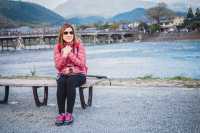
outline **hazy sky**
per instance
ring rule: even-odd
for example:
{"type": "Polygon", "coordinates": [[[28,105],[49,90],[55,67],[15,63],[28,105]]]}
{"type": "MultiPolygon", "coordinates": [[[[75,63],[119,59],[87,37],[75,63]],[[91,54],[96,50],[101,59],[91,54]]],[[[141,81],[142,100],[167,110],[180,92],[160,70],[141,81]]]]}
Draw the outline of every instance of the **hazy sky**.
{"type": "Polygon", "coordinates": [[[96,15],[100,16],[109,17],[122,12],[129,11],[135,8],[149,8],[156,5],[156,3],[161,2],[165,2],[168,6],[170,8],[176,11],[183,11],[187,12],[187,9],[190,5],[194,8],[200,7],[200,0],[22,0],[20,1],[24,1],[36,3],[46,7],[55,11],[59,14],[65,17],[82,16],[87,16],[96,15]]]}
{"type": "Polygon", "coordinates": [[[67,0],[20,0],[22,1],[26,1],[30,2],[37,3],[46,7],[50,9],[55,9],[56,7],[57,6],[62,3],[66,1],[69,1],[67,0]]]}
{"type": "MultiPolygon", "coordinates": [[[[178,4],[176,3],[180,4],[185,5],[187,1],[188,5],[194,6],[198,6],[196,5],[200,6],[200,0],[142,0],[140,1],[155,2],[159,2],[163,1],[168,4],[170,5],[173,4],[178,4]]],[[[68,1],[70,0],[21,0],[23,1],[27,1],[37,3],[42,5],[46,7],[51,9],[55,9],[55,7],[64,2],[68,1]]],[[[113,0],[113,3],[119,1],[124,1],[122,0],[113,0]]],[[[81,0],[79,1],[83,1],[85,0],[81,0]]],[[[96,0],[92,0],[90,1],[94,1],[96,0]]]]}

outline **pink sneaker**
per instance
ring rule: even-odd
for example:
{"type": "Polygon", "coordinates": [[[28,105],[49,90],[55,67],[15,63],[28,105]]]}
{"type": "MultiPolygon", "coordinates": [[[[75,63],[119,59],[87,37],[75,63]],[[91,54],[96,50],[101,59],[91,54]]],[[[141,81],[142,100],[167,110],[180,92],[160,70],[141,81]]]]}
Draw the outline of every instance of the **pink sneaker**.
{"type": "Polygon", "coordinates": [[[59,114],[56,118],[55,124],[56,126],[60,126],[64,124],[65,119],[65,115],[63,114],[59,114]]]}
{"type": "Polygon", "coordinates": [[[71,124],[73,121],[73,117],[71,113],[66,113],[65,115],[65,119],[64,123],[67,125],[71,124]]]}

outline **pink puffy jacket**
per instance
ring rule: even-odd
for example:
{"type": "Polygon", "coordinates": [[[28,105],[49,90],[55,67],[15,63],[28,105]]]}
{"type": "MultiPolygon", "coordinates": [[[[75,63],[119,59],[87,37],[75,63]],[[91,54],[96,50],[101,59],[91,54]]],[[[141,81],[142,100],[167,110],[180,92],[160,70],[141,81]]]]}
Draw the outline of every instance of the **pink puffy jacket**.
{"type": "Polygon", "coordinates": [[[70,52],[66,58],[62,56],[61,51],[62,47],[61,44],[56,44],[54,50],[54,60],[56,69],[58,74],[66,74],[64,75],[73,74],[77,74],[79,73],[87,75],[86,57],[85,53],[85,49],[81,43],[76,43],[76,45],[75,43],[71,52],[70,52]]]}

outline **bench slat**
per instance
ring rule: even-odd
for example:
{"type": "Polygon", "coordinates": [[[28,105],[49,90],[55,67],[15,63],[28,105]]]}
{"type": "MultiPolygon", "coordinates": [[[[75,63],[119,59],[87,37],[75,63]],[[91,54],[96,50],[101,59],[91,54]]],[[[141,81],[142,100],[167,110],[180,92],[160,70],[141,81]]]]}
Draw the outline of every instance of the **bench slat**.
{"type": "MultiPolygon", "coordinates": [[[[23,87],[41,86],[55,87],[57,86],[56,81],[57,80],[51,79],[0,79],[0,86],[8,86],[23,87]]],[[[80,87],[83,87],[84,88],[96,85],[97,84],[103,80],[98,80],[90,78],[87,78],[87,82],[80,87]]]]}

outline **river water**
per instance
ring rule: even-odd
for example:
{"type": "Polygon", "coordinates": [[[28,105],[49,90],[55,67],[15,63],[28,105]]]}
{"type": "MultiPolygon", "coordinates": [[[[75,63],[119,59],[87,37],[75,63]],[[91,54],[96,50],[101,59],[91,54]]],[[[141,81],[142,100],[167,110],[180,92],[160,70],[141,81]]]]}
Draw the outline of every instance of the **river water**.
{"type": "MultiPolygon", "coordinates": [[[[99,75],[105,75],[112,78],[132,78],[144,76],[149,75],[153,75],[154,77],[158,77],[165,78],[163,77],[185,76],[190,77],[196,79],[200,79],[200,40],[195,40],[191,41],[185,41],[163,42],[145,42],[113,44],[106,45],[86,46],[87,60],[88,68],[88,74],[99,75]]],[[[21,50],[5,52],[0,52],[0,75],[6,76],[17,75],[30,75],[31,71],[35,71],[38,76],[56,76],[56,71],[54,67],[53,56],[53,49],[44,49],[42,50],[21,50]]]]}

